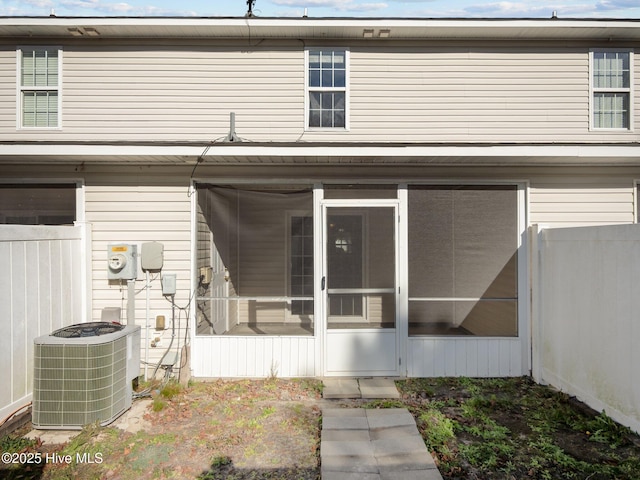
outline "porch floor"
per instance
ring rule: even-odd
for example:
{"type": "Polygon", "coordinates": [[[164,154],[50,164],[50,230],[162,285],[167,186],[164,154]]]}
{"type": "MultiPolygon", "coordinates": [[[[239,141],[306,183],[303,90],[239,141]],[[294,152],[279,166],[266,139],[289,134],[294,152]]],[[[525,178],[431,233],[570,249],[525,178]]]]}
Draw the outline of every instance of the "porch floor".
{"type": "Polygon", "coordinates": [[[249,335],[269,335],[278,336],[282,335],[297,336],[310,336],[314,334],[314,328],[313,324],[279,323],[261,323],[259,324],[241,324],[233,326],[230,330],[224,333],[224,335],[244,336],[249,335]]]}

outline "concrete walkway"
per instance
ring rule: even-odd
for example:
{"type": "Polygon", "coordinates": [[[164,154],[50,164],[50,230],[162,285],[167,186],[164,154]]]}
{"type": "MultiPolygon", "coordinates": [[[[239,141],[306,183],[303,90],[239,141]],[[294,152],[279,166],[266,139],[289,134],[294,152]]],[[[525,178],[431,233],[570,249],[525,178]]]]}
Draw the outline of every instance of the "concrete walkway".
{"type": "Polygon", "coordinates": [[[324,385],[323,392],[323,398],[328,399],[378,399],[401,398],[392,378],[363,378],[359,379],[353,378],[326,378],[322,380],[324,385]]]}
{"type": "MultiPolygon", "coordinates": [[[[326,405],[322,411],[321,452],[321,475],[323,480],[443,480],[431,455],[428,451],[418,430],[413,417],[406,408],[373,409],[355,408],[341,408],[337,405],[326,405]]],[[[324,379],[323,398],[328,399],[392,399],[400,397],[394,381],[388,378],[370,378],[366,379],[344,378],[324,379]]]]}
{"type": "Polygon", "coordinates": [[[443,480],[417,429],[414,419],[406,409],[324,408],[321,438],[321,476],[323,480],[443,480]]]}

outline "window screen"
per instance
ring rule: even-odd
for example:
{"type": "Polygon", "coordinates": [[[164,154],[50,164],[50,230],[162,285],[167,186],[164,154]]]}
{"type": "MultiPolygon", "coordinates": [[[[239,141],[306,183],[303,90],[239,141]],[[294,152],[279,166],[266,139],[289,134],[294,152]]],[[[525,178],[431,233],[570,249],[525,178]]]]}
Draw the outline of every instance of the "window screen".
{"type": "Polygon", "coordinates": [[[10,185],[0,185],[0,223],[7,224],[52,225],[72,225],[76,219],[76,184],[68,184],[31,185],[21,184],[12,184],[10,185]]]}
{"type": "Polygon", "coordinates": [[[517,213],[517,186],[421,186],[409,188],[409,319],[411,335],[436,334],[499,336],[517,336],[517,260],[518,236],[517,213]]]}
{"type": "Polygon", "coordinates": [[[255,335],[313,335],[313,215],[312,190],[253,190],[203,185],[197,186],[198,202],[198,267],[210,267],[212,272],[210,284],[200,286],[198,294],[198,334],[255,335]]]}

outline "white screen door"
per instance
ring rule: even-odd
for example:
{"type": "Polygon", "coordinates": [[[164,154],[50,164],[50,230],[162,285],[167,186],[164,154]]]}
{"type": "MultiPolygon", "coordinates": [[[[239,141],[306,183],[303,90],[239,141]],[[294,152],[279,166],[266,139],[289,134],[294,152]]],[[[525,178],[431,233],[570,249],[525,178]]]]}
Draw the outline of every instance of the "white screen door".
{"type": "Polygon", "coordinates": [[[398,371],[397,310],[397,264],[397,206],[393,202],[375,201],[333,201],[325,203],[323,211],[324,234],[323,239],[324,270],[323,274],[325,335],[325,370],[327,375],[361,375],[374,376],[395,375],[398,371]]]}

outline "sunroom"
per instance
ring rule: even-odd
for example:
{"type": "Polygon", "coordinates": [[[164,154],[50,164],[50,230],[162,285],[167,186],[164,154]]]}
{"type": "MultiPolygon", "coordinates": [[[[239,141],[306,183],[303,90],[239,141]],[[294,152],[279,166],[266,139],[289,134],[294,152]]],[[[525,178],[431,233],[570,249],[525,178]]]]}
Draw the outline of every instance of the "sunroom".
{"type": "Polygon", "coordinates": [[[524,184],[504,182],[435,182],[379,184],[355,183],[234,183],[195,182],[194,216],[196,311],[193,369],[196,376],[260,376],[275,369],[283,376],[312,375],[472,375],[479,376],[521,374],[527,363],[522,350],[528,344],[521,295],[526,282],[521,279],[527,261],[522,247],[524,227],[524,184]]]}

